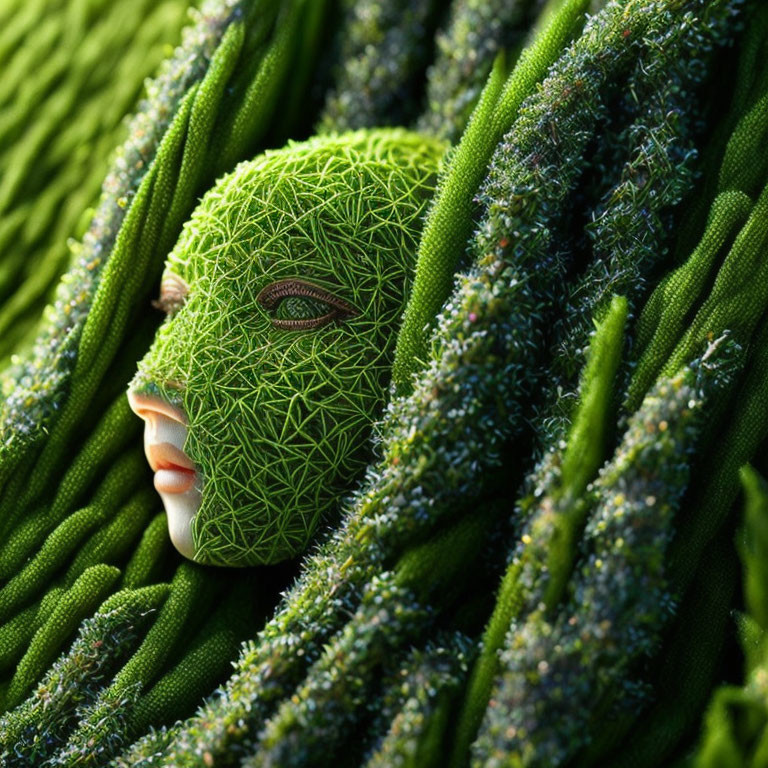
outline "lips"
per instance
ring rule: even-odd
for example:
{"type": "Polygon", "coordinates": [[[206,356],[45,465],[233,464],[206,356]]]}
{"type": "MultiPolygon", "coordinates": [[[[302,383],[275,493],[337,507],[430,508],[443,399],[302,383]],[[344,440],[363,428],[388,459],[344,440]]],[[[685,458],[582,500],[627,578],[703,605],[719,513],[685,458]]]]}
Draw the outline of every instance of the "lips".
{"type": "Polygon", "coordinates": [[[172,444],[165,442],[159,443],[150,443],[145,446],[145,450],[150,466],[155,473],[154,484],[157,491],[161,493],[185,493],[194,485],[196,474],[194,465],[185,454],[172,444]]]}
{"type": "Polygon", "coordinates": [[[145,454],[154,473],[154,485],[163,502],[167,515],[169,533],[172,543],[181,554],[190,559],[195,560],[195,550],[191,525],[201,503],[201,495],[195,465],[183,451],[188,431],[186,416],[183,411],[163,399],[129,390],[128,398],[131,409],[145,422],[144,439],[145,454]]]}
{"type": "Polygon", "coordinates": [[[196,469],[194,464],[184,452],[183,447],[187,432],[187,421],[183,411],[159,398],[129,391],[128,395],[130,406],[145,422],[144,446],[147,459],[155,474],[154,483],[156,490],[162,494],[183,494],[191,490],[196,480],[196,469]]]}

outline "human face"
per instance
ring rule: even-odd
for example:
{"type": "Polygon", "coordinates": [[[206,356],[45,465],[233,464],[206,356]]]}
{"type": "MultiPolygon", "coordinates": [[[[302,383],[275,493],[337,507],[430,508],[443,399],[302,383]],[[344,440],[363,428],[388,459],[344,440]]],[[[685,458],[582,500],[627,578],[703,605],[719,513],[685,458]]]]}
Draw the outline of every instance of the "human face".
{"type": "Polygon", "coordinates": [[[204,563],[239,565],[273,563],[303,551],[319,521],[333,512],[341,495],[350,491],[369,458],[369,432],[385,401],[397,327],[408,293],[422,217],[433,188],[444,144],[406,131],[388,130],[319,138],[268,153],[241,165],[206,194],[167,261],[159,304],[169,313],[130,387],[131,406],[145,421],[145,448],[168,515],[172,538],[182,554],[204,563]]]}

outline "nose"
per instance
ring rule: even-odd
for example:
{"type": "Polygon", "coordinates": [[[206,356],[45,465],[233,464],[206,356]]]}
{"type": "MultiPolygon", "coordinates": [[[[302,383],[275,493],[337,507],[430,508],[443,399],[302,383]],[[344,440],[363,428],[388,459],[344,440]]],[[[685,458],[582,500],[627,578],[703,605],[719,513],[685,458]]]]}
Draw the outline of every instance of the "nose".
{"type": "Polygon", "coordinates": [[[142,419],[147,422],[157,421],[159,419],[175,422],[186,427],[188,422],[184,413],[180,408],[174,406],[158,397],[149,395],[139,394],[129,390],[128,395],[129,404],[134,413],[142,419]]]}
{"type": "Polygon", "coordinates": [[[140,394],[129,391],[128,398],[131,409],[145,422],[144,437],[145,454],[154,472],[162,461],[169,458],[166,454],[170,451],[176,458],[173,463],[183,467],[193,467],[192,463],[182,454],[187,434],[187,419],[183,411],[157,396],[140,394]]]}

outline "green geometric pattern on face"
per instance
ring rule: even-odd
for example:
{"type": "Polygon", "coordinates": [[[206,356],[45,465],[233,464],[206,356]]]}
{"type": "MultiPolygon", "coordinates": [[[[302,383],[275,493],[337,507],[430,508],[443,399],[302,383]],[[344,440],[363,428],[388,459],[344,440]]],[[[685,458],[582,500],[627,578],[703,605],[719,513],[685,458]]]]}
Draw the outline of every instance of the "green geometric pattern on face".
{"type": "Polygon", "coordinates": [[[320,520],[330,516],[344,494],[350,491],[370,457],[369,433],[385,402],[397,328],[409,291],[419,233],[446,144],[428,137],[396,129],[358,132],[294,143],[240,165],[205,195],[168,259],[166,277],[178,276],[190,287],[182,305],[169,315],[142,363],[132,386],[136,391],[155,392],[185,410],[190,424],[185,450],[196,463],[202,479],[202,503],[192,525],[196,561],[213,564],[246,565],[272,563],[302,552],[320,520]],[[355,309],[313,329],[286,329],[278,324],[323,315],[334,308],[316,297],[288,296],[270,308],[259,295],[268,285],[285,280],[303,281],[324,290],[355,309]]]}

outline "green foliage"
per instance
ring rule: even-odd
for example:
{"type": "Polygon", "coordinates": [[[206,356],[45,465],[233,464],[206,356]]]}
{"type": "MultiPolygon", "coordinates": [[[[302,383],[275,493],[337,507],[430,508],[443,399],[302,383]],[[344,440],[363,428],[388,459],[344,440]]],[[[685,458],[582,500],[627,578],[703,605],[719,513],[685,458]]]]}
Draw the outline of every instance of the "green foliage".
{"type": "Polygon", "coordinates": [[[29,646],[17,666],[4,697],[4,707],[9,710],[23,701],[50,664],[56,657],[61,646],[74,632],[81,621],[89,616],[107,595],[119,576],[119,571],[115,568],[100,564],[87,569],[60,598],[55,607],[30,642],[29,646]]]}
{"type": "Polygon", "coordinates": [[[0,742],[4,764],[10,766],[38,765],[60,745],[77,722],[80,708],[89,704],[114,671],[116,662],[134,648],[140,631],[167,596],[167,585],[156,585],[145,589],[121,591],[109,598],[93,616],[85,619],[70,650],[60,657],[36,686],[31,696],[21,705],[0,719],[0,742]]]}
{"type": "Polygon", "coordinates": [[[436,55],[427,77],[426,107],[417,124],[419,130],[447,139],[453,143],[459,140],[490,73],[494,59],[500,51],[504,51],[508,61],[514,61],[521,47],[522,40],[533,15],[534,0],[518,0],[490,2],[486,0],[453,0],[447,25],[436,36],[436,55]]]}
{"type": "Polygon", "coordinates": [[[266,723],[259,739],[256,751],[246,764],[252,767],[270,765],[297,766],[317,766],[330,764],[336,747],[364,707],[375,674],[389,655],[408,642],[425,625],[427,613],[407,588],[398,586],[394,574],[384,574],[375,578],[365,587],[358,610],[347,625],[327,646],[323,654],[308,672],[305,680],[266,723]]]}
{"type": "Polygon", "coordinates": [[[320,133],[338,132],[389,125],[408,125],[416,114],[420,93],[419,76],[426,66],[435,19],[442,4],[434,0],[343,0],[342,5],[344,17],[340,26],[340,59],[332,88],[326,99],[319,125],[320,133]]]}
{"type": "Polygon", "coordinates": [[[139,543],[135,548],[124,570],[122,585],[126,588],[135,588],[144,586],[153,582],[164,562],[171,552],[171,544],[168,534],[165,514],[161,512],[155,515],[147,526],[139,543]]]}
{"type": "Polygon", "coordinates": [[[366,768],[437,768],[442,762],[442,747],[447,738],[451,711],[450,706],[461,691],[470,658],[472,645],[468,638],[458,635],[432,642],[426,648],[413,650],[408,658],[384,683],[384,692],[377,718],[384,725],[382,734],[365,763],[366,768]]]}
{"type": "Polygon", "coordinates": [[[740,475],[746,499],[744,512],[745,518],[745,527],[741,555],[744,567],[744,586],[746,610],[753,621],[763,630],[768,630],[768,601],[766,597],[768,582],[768,489],[764,480],[756,471],[747,465],[741,468],[740,475]]]}
{"type": "Polygon", "coordinates": [[[144,83],[179,40],[193,3],[183,0],[72,3],[59,1],[26,3],[11,0],[3,5],[12,20],[0,34],[0,66],[4,72],[0,95],[0,179],[0,252],[0,358],[5,366],[9,355],[27,341],[46,299],[70,258],[69,239],[81,235],[82,222],[90,216],[89,207],[96,202],[112,150],[125,137],[124,117],[135,107],[144,83]]]}
{"type": "Polygon", "coordinates": [[[536,478],[540,483],[531,497],[522,501],[518,512],[523,533],[513,551],[512,560],[500,585],[495,607],[484,633],[480,655],[472,671],[458,724],[452,759],[454,765],[464,764],[489,702],[494,682],[499,670],[498,656],[512,622],[538,609],[541,603],[551,613],[557,606],[570,574],[575,553],[575,544],[590,504],[582,497],[604,459],[605,433],[610,422],[614,378],[620,361],[627,310],[627,301],[616,296],[608,313],[598,326],[592,339],[580,385],[579,402],[567,441],[542,460],[541,466],[546,468],[546,475],[539,467],[536,478]]]}
{"type": "MultiPolygon", "coordinates": [[[[177,766],[283,765],[462,766],[481,722],[471,758],[479,765],[659,765],[679,753],[710,693],[734,600],[729,510],[738,490],[739,467],[756,457],[768,433],[768,340],[763,251],[766,166],[763,160],[766,78],[763,53],[768,11],[753,1],[729,100],[703,80],[741,5],[735,0],[616,0],[597,12],[574,42],[587,1],[549,0],[532,33],[533,45],[510,77],[498,58],[464,138],[454,150],[421,244],[419,312],[408,338],[420,344],[375,432],[374,457],[360,489],[342,503],[342,519],[306,559],[270,621],[262,623],[297,564],[224,574],[177,561],[149,485],[132,420],[119,393],[158,324],[146,313],[164,259],[201,194],[234,165],[316,122],[312,105],[327,96],[324,120],[403,121],[425,91],[430,110],[419,123],[458,137],[498,47],[511,45],[509,62],[534,10],[525,1],[498,8],[460,0],[442,11],[438,3],[346,2],[336,50],[328,45],[336,4],[303,0],[212,0],[155,82],[105,187],[104,196],[35,347],[4,375],[0,469],[0,690],[13,708],[0,718],[1,761],[10,765],[177,766]],[[726,329],[740,344],[685,366],[726,329]],[[704,173],[696,199],[681,205],[699,167],[704,173]],[[659,281],[672,242],[683,258],[659,281]],[[432,29],[445,20],[426,81],[432,29]],[[702,163],[696,158],[704,127],[714,130],[702,163]],[[77,622],[121,586],[85,623],[68,653],[77,622]],[[338,78],[329,94],[324,79],[339,59],[338,78]],[[623,335],[636,367],[619,360],[623,335]],[[505,569],[510,564],[494,609],[492,591],[505,569]],[[645,291],[658,286],[635,324],[645,291]],[[623,432],[613,459],[594,475],[623,432]],[[465,690],[477,646],[481,659],[465,690]],[[615,395],[631,383],[623,409],[615,395]]],[[[716,694],[699,759],[710,765],[765,762],[761,529],[764,488],[748,473],[750,535],[745,542],[748,617],[739,621],[747,659],[747,685],[716,694]]],[[[232,321],[231,300],[196,305],[220,335],[206,346],[198,324],[189,323],[188,347],[208,354],[206,385],[245,391],[230,375],[222,349],[268,317],[295,341],[283,353],[364,320],[358,315],[311,332],[294,330],[323,308],[316,293],[263,307],[245,266],[271,257],[296,262],[295,249],[265,253],[262,240],[249,242],[229,265],[252,310],[232,321]]],[[[303,219],[301,237],[323,248],[302,264],[347,280],[357,292],[370,269],[347,264],[350,236],[330,242],[328,228],[303,219]]],[[[359,135],[316,139],[246,162],[205,197],[204,208],[243,196],[254,163],[282,165],[311,146],[367,140],[359,135]]],[[[278,230],[302,200],[283,198],[276,167],[247,217],[228,212],[224,234],[241,233],[251,218],[278,230]]],[[[184,268],[219,258],[211,223],[194,217],[182,236],[184,268]]],[[[0,60],[40,20],[42,4],[34,0],[16,17],[0,6],[0,60]]],[[[328,392],[286,379],[269,388],[297,396],[290,410],[296,434],[328,392]]],[[[213,445],[241,427],[222,395],[218,414],[194,410],[213,445]]],[[[393,148],[427,146],[434,170],[440,142],[390,130],[393,148]]],[[[329,164],[306,195],[321,201],[344,174],[329,164]]],[[[268,375],[266,344],[246,354],[249,375],[268,375]]],[[[355,222],[366,197],[354,188],[338,217],[355,222]]],[[[68,3],[54,0],[51,25],[38,24],[39,51],[68,3]]],[[[415,179],[409,176],[386,199],[393,207],[409,199],[415,179]]],[[[378,236],[395,209],[377,207],[366,218],[378,236]]],[[[416,235],[386,241],[405,258],[416,252],[416,235]]],[[[391,332],[371,347],[374,361],[395,344],[391,332]]],[[[223,531],[230,542],[242,535],[234,511],[223,531]]],[[[294,489],[301,471],[282,468],[283,484],[294,489]]],[[[717,53],[726,81],[734,55],[717,53]]],[[[247,439],[228,445],[234,467],[247,439]]],[[[372,296],[392,277],[378,271],[372,296]]],[[[361,380],[345,377],[347,400],[361,380]]],[[[403,293],[385,298],[402,309],[403,293]]],[[[184,365],[172,376],[188,384],[184,365]]]]}
{"type": "Polygon", "coordinates": [[[511,125],[521,105],[560,54],[565,44],[580,28],[587,2],[583,0],[569,0],[549,21],[529,47],[524,50],[508,78],[503,74],[503,61],[499,59],[469,123],[443,173],[424,228],[417,255],[417,271],[399,333],[392,375],[396,392],[402,396],[413,389],[412,375],[427,361],[429,328],[449,295],[454,283],[454,273],[461,263],[474,225],[473,201],[481,182],[488,171],[493,152],[511,125]]]}
{"type": "Polygon", "coordinates": [[[703,725],[702,739],[693,764],[698,768],[763,765],[768,757],[768,693],[766,671],[766,618],[766,592],[768,585],[764,555],[768,540],[768,491],[765,480],[750,466],[746,465],[741,469],[740,475],[745,497],[743,538],[740,552],[744,571],[744,593],[747,616],[743,617],[742,642],[746,659],[746,681],[743,687],[723,686],[716,690],[707,711],[703,725]]]}
{"type": "MultiPolygon", "coordinates": [[[[520,381],[514,377],[529,375],[540,339],[532,328],[540,328],[542,307],[565,265],[550,258],[555,232],[563,232],[562,207],[583,176],[586,149],[600,122],[599,94],[615,85],[621,74],[631,71],[632,56],[648,37],[650,23],[663,40],[668,28],[667,6],[658,4],[658,15],[640,14],[627,18],[638,26],[625,37],[627,19],[619,6],[611,6],[575,45],[573,52],[559,63],[498,152],[483,199],[488,212],[473,252],[485,257],[462,280],[453,300],[440,320],[431,365],[411,396],[394,401],[380,429],[381,461],[340,526],[325,545],[306,564],[298,582],[287,595],[282,609],[241,656],[235,673],[218,696],[209,700],[199,714],[172,735],[164,760],[172,765],[193,765],[205,755],[223,764],[235,760],[240,744],[256,737],[265,722],[272,722],[276,734],[293,722],[288,701],[308,669],[323,657],[323,645],[336,635],[348,615],[357,610],[362,588],[410,542],[416,541],[481,494],[481,474],[498,463],[498,451],[516,428],[515,417],[522,405],[520,381]],[[614,23],[616,58],[606,59],[598,42],[607,40],[610,18],[614,23]],[[562,137],[553,137],[548,125],[554,114],[562,122],[562,137]],[[584,77],[584,91],[574,92],[571,86],[577,72],[584,77]],[[511,189],[521,198],[512,211],[506,203],[511,189]],[[517,233],[514,250],[501,242],[513,232],[517,233]],[[534,146],[539,160],[531,161],[534,146]]],[[[296,706],[309,707],[310,695],[296,706]]]]}
{"type": "MultiPolygon", "coordinates": [[[[177,560],[168,556],[166,532],[156,524],[141,537],[155,503],[146,486],[148,472],[137,441],[137,424],[125,401],[124,388],[137,357],[148,345],[157,322],[145,311],[161,268],[156,255],[164,253],[176,238],[195,201],[221,170],[224,160],[233,162],[264,140],[281,86],[295,55],[294,32],[309,45],[309,55],[318,35],[302,22],[301,3],[285,3],[279,14],[270,2],[206,2],[155,80],[147,83],[147,96],[127,128],[128,138],[116,154],[99,203],[72,265],[59,286],[56,302],[48,308],[36,345],[4,373],[2,419],[0,526],[4,530],[0,571],[4,624],[0,629],[2,664],[11,671],[20,661],[27,671],[1,683],[11,705],[30,688],[69,641],[76,624],[96,607],[88,602],[115,590],[121,574],[107,564],[129,565],[123,582],[135,586],[172,576],[177,560]],[[93,574],[110,576],[90,589],[80,588],[93,574]],[[218,142],[227,140],[226,154],[218,142]],[[58,626],[50,624],[53,610],[58,626]]],[[[198,687],[184,686],[196,700],[219,680],[245,630],[236,622],[222,634],[212,633],[206,647],[217,653],[198,687]]],[[[195,620],[178,612],[179,632],[197,633],[195,620]]],[[[193,710],[192,699],[177,698],[180,716],[193,710]]],[[[163,655],[154,655],[158,675],[168,672],[163,655]]],[[[188,680],[195,672],[189,660],[180,674],[188,680]]],[[[240,591],[240,615],[251,617],[240,591]]],[[[104,760],[108,750],[93,751],[93,760],[104,760]]],[[[117,727],[111,746],[119,744],[124,735],[117,727]]],[[[290,91],[295,101],[302,97],[298,83],[290,91]]],[[[135,664],[151,655],[146,649],[136,656],[135,664]]],[[[260,597],[255,604],[263,607],[271,602],[260,597]]],[[[152,666],[137,668],[139,678],[152,666]]]]}
{"type": "Polygon", "coordinates": [[[674,378],[660,380],[629,421],[628,428],[612,460],[603,467],[595,484],[595,506],[585,527],[583,548],[570,586],[568,603],[554,615],[548,615],[546,602],[535,607],[525,619],[511,624],[500,662],[501,671],[473,751],[473,765],[562,765],[587,742],[589,715],[614,697],[632,697],[631,683],[625,679],[634,664],[653,651],[672,607],[664,569],[665,554],[673,531],[672,522],[689,478],[689,466],[704,402],[695,385],[696,375],[690,370],[674,378]]]}
{"type": "Polygon", "coordinates": [[[184,631],[192,612],[202,609],[201,594],[206,587],[203,573],[189,565],[181,565],[171,584],[170,592],[138,649],[117,672],[108,685],[102,689],[94,699],[78,711],[78,724],[56,757],[56,764],[64,765],[80,760],[98,766],[116,753],[130,735],[129,723],[140,695],[158,678],[184,631]]]}

